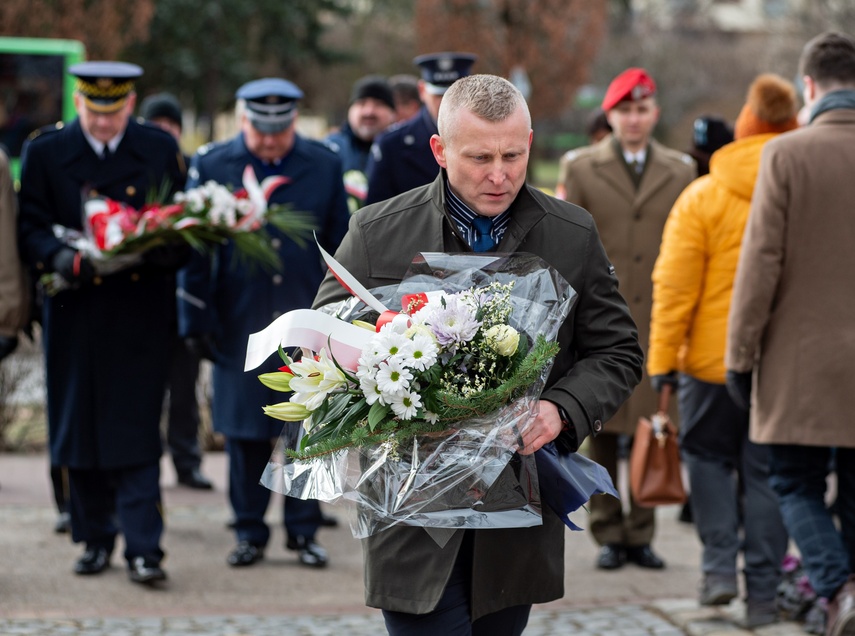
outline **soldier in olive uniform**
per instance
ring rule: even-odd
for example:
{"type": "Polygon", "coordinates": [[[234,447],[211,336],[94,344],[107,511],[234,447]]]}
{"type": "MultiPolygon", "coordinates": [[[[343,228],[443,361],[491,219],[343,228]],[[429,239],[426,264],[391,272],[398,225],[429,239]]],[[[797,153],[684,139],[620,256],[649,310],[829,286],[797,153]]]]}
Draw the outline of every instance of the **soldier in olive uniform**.
{"type": "MultiPolygon", "coordinates": [[[[616,270],[622,294],[626,298],[639,331],[639,342],[647,350],[652,298],[652,273],[666,219],[679,194],[696,176],[695,161],[686,154],[667,148],[652,139],[652,131],[659,118],[655,82],[644,69],[630,68],[617,76],[608,87],[602,107],[614,132],[593,145],[566,153],[562,160],[556,196],[588,209],[596,222],[608,255],[616,270]]],[[[602,569],[618,569],[628,560],[642,567],[660,569],[666,564],[650,548],[654,532],[654,508],[640,507],[631,497],[629,514],[624,514],[621,501],[611,497],[595,496],[591,500],[591,531],[601,550],[596,564],[602,569]]],[[[602,435],[591,441],[590,457],[607,468],[616,484],[620,435],[633,435],[639,416],[649,416],[657,409],[657,393],[643,380],[631,397],[606,425],[602,435]]]]}

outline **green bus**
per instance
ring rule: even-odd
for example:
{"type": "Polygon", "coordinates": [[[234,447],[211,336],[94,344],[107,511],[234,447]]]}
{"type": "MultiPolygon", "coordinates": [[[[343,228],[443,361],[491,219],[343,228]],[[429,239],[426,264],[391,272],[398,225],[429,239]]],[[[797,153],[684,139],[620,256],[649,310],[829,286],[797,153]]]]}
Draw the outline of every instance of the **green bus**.
{"type": "Polygon", "coordinates": [[[69,66],[85,59],[85,48],[81,42],[72,40],[40,38],[0,37],[0,146],[10,157],[13,175],[16,182],[19,175],[21,150],[25,141],[34,130],[61,121],[67,121],[75,117],[73,98],[75,79],[66,72],[69,66]]]}

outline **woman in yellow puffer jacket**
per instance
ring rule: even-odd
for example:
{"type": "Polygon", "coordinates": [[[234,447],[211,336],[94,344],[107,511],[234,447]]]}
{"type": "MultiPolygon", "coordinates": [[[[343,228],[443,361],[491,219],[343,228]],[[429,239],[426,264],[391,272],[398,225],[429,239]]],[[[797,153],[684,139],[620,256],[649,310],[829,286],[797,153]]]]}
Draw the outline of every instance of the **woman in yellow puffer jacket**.
{"type": "Polygon", "coordinates": [[[677,387],[681,450],[689,477],[694,522],[703,546],[700,597],[701,605],[727,605],[738,593],[736,569],[739,550],[745,554],[746,626],[753,627],[777,621],[775,593],[788,540],[775,495],[767,484],[768,464],[767,449],[748,441],[748,412],[740,408],[726,392],[724,359],[728,316],[734,278],[763,146],[776,135],[796,128],[796,92],[791,83],[776,75],[766,74],[755,79],[734,128],[735,141],[711,155],[710,173],[692,182],[675,202],[665,226],[659,255],[653,271],[653,299],[647,369],[656,391],[668,384],[677,387]],[[745,501],[740,518],[740,478],[745,501]],[[740,519],[744,528],[744,542],[740,538],[740,519]]]}

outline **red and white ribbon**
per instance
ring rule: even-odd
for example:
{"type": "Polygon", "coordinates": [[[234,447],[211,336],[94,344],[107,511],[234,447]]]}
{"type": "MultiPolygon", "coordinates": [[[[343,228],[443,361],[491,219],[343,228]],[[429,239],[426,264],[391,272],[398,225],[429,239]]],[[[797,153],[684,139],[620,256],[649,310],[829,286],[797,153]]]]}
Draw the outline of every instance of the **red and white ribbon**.
{"type": "Polygon", "coordinates": [[[373,332],[315,310],[302,309],[288,312],[275,320],[263,330],[249,336],[244,370],[248,371],[257,368],[278,348],[303,347],[318,353],[324,347],[344,369],[355,370],[363,348],[373,336],[373,332]]]}

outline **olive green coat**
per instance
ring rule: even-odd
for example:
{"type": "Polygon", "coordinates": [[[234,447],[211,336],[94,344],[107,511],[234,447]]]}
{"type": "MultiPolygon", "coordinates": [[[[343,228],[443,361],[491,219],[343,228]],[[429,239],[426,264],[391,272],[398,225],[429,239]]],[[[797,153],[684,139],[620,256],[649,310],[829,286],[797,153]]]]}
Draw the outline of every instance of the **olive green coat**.
{"type": "MultiPolygon", "coordinates": [[[[561,273],[579,295],[559,334],[560,351],[542,396],[565,407],[580,443],[588,435],[598,433],[640,380],[642,357],[635,328],[591,218],[583,209],[554,199],[526,185],[511,206],[511,219],[497,252],[528,252],[539,256],[561,273]]],[[[414,256],[421,252],[471,252],[444,210],[444,171],[433,183],[363,209],[351,218],[349,230],[336,254],[336,259],[368,288],[401,282],[414,256]]],[[[547,602],[563,596],[565,526],[549,508],[543,510],[543,526],[519,529],[475,530],[472,599],[472,619],[515,605],[547,602]]],[[[417,614],[431,611],[442,595],[464,534],[457,530],[443,549],[421,528],[396,526],[364,539],[366,599],[368,606],[417,614]]],[[[347,297],[347,293],[329,273],[321,286],[313,306],[320,306],[347,297]]]]}

